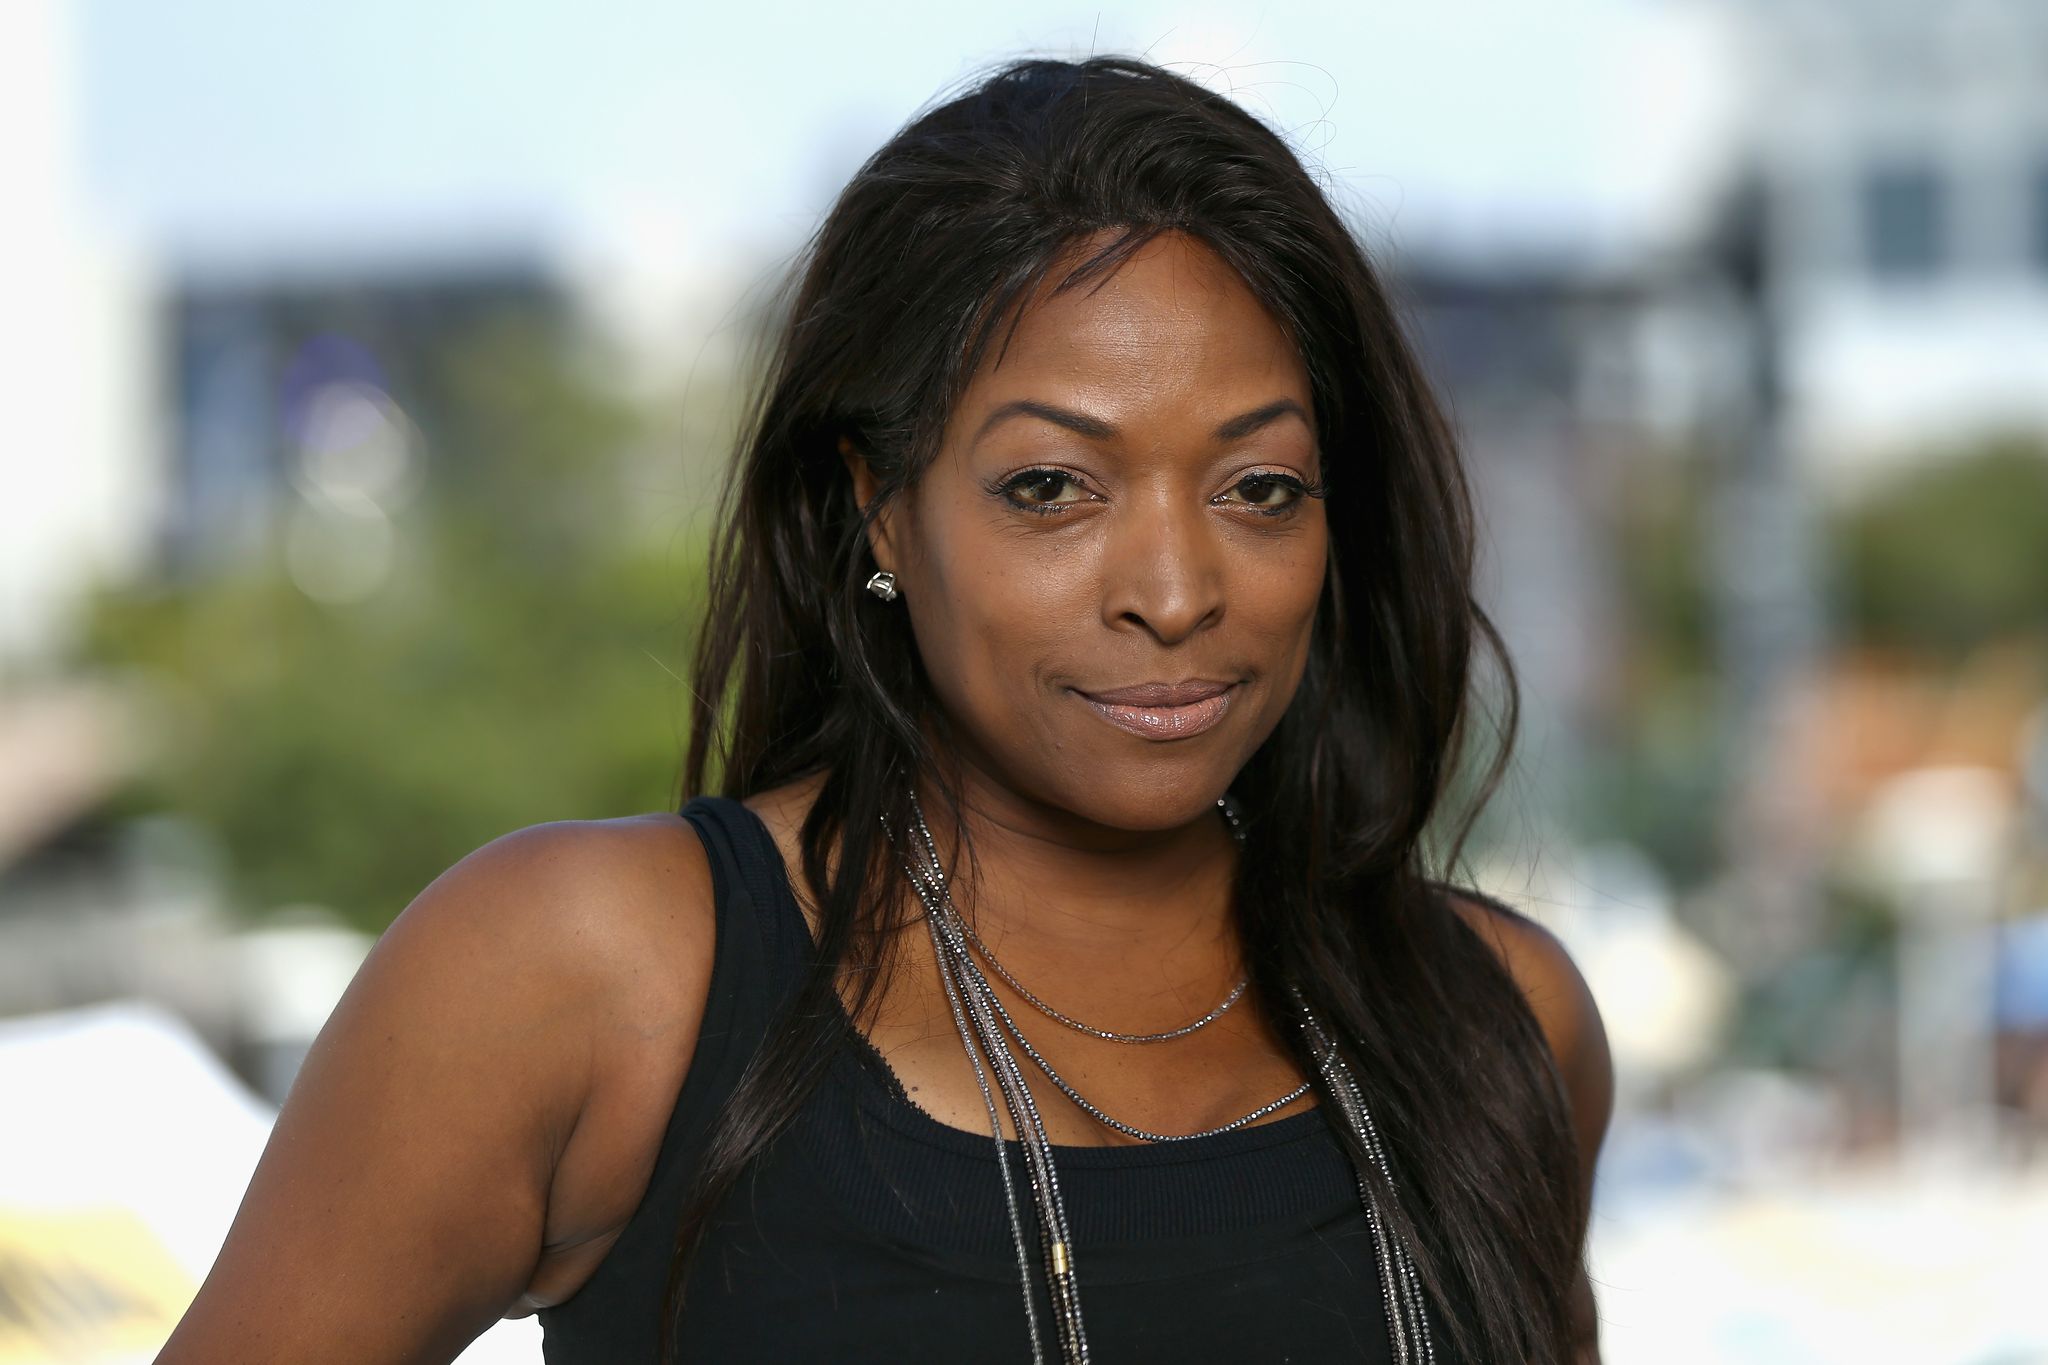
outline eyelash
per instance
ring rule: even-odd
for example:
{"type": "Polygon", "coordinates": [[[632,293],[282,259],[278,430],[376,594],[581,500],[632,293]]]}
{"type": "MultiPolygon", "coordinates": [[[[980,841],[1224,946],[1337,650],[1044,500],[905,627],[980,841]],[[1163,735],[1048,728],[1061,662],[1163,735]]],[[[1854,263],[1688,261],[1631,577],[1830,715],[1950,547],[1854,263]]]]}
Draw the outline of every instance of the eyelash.
{"type": "MultiPolygon", "coordinates": [[[[1051,478],[1077,483],[1073,476],[1064,471],[1048,467],[1038,467],[1021,471],[993,486],[990,490],[1014,507],[1042,516],[1057,516],[1076,504],[1019,502],[1009,496],[1012,490],[1051,478]]],[[[1297,496],[1276,507],[1249,506],[1250,510],[1263,517],[1278,517],[1297,510],[1304,498],[1323,498],[1327,492],[1326,481],[1306,483],[1292,475],[1275,472],[1263,472],[1245,476],[1232,485],[1235,490],[1250,482],[1293,488],[1297,496]]]]}

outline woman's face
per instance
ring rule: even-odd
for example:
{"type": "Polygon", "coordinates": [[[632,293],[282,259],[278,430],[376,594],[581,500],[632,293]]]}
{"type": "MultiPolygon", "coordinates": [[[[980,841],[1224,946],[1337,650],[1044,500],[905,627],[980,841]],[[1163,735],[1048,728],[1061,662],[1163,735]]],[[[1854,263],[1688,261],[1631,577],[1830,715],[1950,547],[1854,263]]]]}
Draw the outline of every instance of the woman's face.
{"type": "MultiPolygon", "coordinates": [[[[1323,478],[1307,373],[1287,334],[1228,266],[1192,237],[1172,232],[1156,237],[1103,283],[1030,303],[1000,365],[975,374],[927,474],[881,516],[871,538],[877,564],[896,573],[901,599],[876,609],[908,611],[923,663],[959,740],[972,800],[1127,831],[1167,831],[1203,816],[1278,722],[1301,681],[1326,568],[1325,503],[1302,492],[1323,478]],[[1157,683],[1179,695],[1106,697],[1157,683]]],[[[863,462],[842,443],[863,506],[875,487],[863,462]]]]}

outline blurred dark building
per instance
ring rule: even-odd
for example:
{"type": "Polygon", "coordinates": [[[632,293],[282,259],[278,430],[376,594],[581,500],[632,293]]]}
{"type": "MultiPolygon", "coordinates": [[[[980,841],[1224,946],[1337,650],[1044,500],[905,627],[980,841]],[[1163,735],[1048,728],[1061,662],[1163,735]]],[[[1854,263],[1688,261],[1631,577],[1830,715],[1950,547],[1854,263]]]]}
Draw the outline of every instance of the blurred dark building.
{"type": "Polygon", "coordinates": [[[1508,780],[1516,820],[1526,822],[1511,856],[1538,859],[1542,850],[1523,841],[1571,831],[1586,813],[1588,767],[1612,739],[1616,709],[1625,703],[1627,624],[1616,591],[1624,576],[1619,531],[1633,487],[1661,462],[1681,457],[1730,378],[1731,329],[1726,310],[1693,274],[1648,261],[1599,265],[1558,261],[1478,262],[1424,258],[1403,271],[1399,289],[1410,330],[1458,430],[1481,519],[1480,598],[1505,637],[1521,688],[1520,763],[1508,780]]]}
{"type": "Polygon", "coordinates": [[[165,311],[170,436],[161,553],[165,572],[182,575],[236,563],[270,543],[295,491],[320,496],[374,495],[419,474],[409,466],[428,450],[446,387],[441,360],[460,339],[516,318],[563,324],[571,307],[559,284],[535,263],[514,260],[311,277],[286,273],[228,280],[190,280],[170,292],[165,311]],[[322,457],[351,450],[351,468],[323,482],[322,457]]]}

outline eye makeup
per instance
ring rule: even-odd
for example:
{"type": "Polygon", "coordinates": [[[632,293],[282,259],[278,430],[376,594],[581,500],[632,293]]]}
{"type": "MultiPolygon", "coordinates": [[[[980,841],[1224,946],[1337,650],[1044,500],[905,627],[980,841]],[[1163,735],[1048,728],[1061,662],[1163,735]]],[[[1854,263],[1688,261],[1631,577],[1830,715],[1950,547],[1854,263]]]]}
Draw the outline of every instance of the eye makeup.
{"type": "MultiPolygon", "coordinates": [[[[986,491],[1018,509],[1042,516],[1055,516],[1093,497],[1061,501],[1021,500],[1014,495],[1017,490],[1064,482],[1080,488],[1079,480],[1070,472],[1053,467],[1031,467],[987,485],[986,491]]],[[[1320,479],[1310,483],[1283,471],[1255,471],[1238,479],[1232,486],[1233,491],[1242,491],[1250,487],[1260,491],[1253,496],[1264,496],[1273,488],[1289,490],[1293,494],[1280,504],[1264,505],[1249,501],[1242,504],[1262,517],[1279,517],[1292,514],[1306,498],[1324,498],[1327,493],[1327,483],[1320,479]]]]}

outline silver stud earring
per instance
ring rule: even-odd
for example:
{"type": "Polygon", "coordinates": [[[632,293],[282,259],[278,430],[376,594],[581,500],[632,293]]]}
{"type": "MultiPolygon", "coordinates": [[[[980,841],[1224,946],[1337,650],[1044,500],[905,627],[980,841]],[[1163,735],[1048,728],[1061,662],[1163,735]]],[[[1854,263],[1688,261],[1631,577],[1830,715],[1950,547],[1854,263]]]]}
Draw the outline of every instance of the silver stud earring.
{"type": "Polygon", "coordinates": [[[894,601],[898,595],[895,575],[889,571],[876,571],[865,584],[868,590],[883,601],[894,601]]]}

